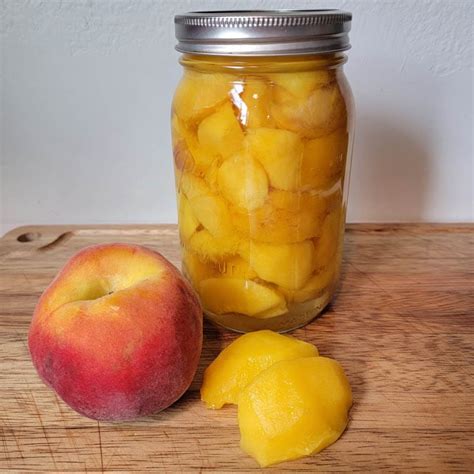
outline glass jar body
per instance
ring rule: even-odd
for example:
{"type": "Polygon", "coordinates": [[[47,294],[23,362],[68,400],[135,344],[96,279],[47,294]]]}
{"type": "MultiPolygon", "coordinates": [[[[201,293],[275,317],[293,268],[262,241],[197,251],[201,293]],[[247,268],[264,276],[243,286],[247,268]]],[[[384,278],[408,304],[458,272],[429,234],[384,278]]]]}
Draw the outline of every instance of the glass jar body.
{"type": "Polygon", "coordinates": [[[227,328],[243,332],[261,329],[287,331],[306,324],[323,310],[333,296],[340,271],[346,210],[353,124],[353,100],[342,67],[346,56],[339,53],[327,55],[254,58],[183,56],[184,73],[174,96],[172,110],[172,135],[183,271],[199,294],[205,313],[209,319],[227,328]]]}

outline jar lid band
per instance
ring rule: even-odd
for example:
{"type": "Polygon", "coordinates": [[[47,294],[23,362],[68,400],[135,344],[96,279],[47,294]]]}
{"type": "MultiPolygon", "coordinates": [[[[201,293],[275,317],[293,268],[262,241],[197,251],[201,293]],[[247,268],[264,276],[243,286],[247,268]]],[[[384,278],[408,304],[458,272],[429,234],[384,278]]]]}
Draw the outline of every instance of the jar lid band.
{"type": "Polygon", "coordinates": [[[226,11],[192,12],[175,16],[175,31],[178,42],[176,49],[181,52],[186,53],[213,55],[259,56],[298,55],[344,51],[350,48],[348,32],[350,31],[352,14],[342,10],[264,10],[260,11],[226,11]]]}

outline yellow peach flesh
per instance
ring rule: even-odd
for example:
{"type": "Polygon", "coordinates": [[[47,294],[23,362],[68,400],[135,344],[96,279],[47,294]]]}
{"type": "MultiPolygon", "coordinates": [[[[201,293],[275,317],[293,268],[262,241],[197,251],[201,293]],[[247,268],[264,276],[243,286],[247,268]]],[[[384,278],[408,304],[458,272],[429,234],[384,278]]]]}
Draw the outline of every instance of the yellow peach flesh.
{"type": "Polygon", "coordinates": [[[205,74],[193,71],[187,71],[178,85],[173,101],[173,109],[180,118],[185,121],[198,120],[204,117],[213,111],[215,107],[221,104],[229,98],[229,92],[232,87],[232,76],[225,74],[205,74]]]}
{"type": "Polygon", "coordinates": [[[307,141],[304,148],[301,173],[301,189],[322,188],[329,188],[338,180],[342,180],[344,169],[347,150],[347,144],[348,136],[346,130],[339,130],[329,135],[307,141]]]}
{"type": "Polygon", "coordinates": [[[200,257],[203,261],[222,262],[227,258],[238,254],[240,241],[236,235],[230,235],[224,238],[216,238],[211,233],[206,230],[196,231],[185,245],[187,247],[200,257]]]}
{"type": "Polygon", "coordinates": [[[208,367],[205,372],[201,392],[201,398],[208,408],[218,409],[227,404],[236,404],[243,389],[261,372],[279,361],[305,357],[318,356],[318,351],[314,345],[267,330],[253,332],[241,336],[226,347],[208,367]]]}
{"type": "Polygon", "coordinates": [[[335,259],[334,257],[342,240],[343,227],[344,225],[340,208],[337,208],[328,215],[323,223],[322,232],[319,238],[315,240],[315,255],[314,260],[316,268],[322,268],[331,264],[335,259]]]}
{"type": "Polygon", "coordinates": [[[183,251],[183,272],[189,277],[195,288],[198,288],[200,282],[203,280],[214,277],[218,275],[217,265],[211,261],[202,259],[192,252],[185,249],[183,251]]]}
{"type": "Polygon", "coordinates": [[[314,454],[335,442],[342,434],[348,424],[348,413],[352,403],[351,387],[340,365],[334,360],[323,357],[307,357],[298,359],[280,361],[261,373],[241,392],[238,402],[238,416],[242,449],[256,459],[261,467],[314,454]]]}
{"type": "Polygon", "coordinates": [[[248,238],[253,240],[277,244],[295,243],[318,236],[321,231],[322,224],[332,197],[322,195],[318,193],[304,192],[294,192],[271,190],[263,205],[251,212],[246,213],[237,209],[232,209],[231,216],[233,224],[240,233],[248,238]]]}
{"type": "Polygon", "coordinates": [[[271,113],[272,84],[264,80],[250,78],[245,81],[244,88],[242,95],[242,104],[240,108],[240,118],[243,125],[247,128],[272,127],[274,124],[271,113]]]}
{"type": "Polygon", "coordinates": [[[267,173],[270,184],[277,189],[286,190],[294,190],[298,189],[301,177],[301,168],[303,153],[303,144],[298,135],[290,131],[267,128],[257,128],[259,129],[250,130],[247,136],[247,145],[249,152],[254,158],[260,162],[267,173]]]}
{"type": "Polygon", "coordinates": [[[224,199],[220,195],[209,194],[189,199],[189,203],[193,213],[197,220],[214,236],[218,238],[224,238],[227,236],[232,236],[234,232],[230,214],[228,208],[224,199]]]}
{"type": "Polygon", "coordinates": [[[317,297],[332,284],[334,283],[337,275],[336,268],[335,268],[337,261],[333,265],[319,270],[318,272],[311,276],[304,286],[297,290],[289,290],[285,288],[279,288],[289,302],[301,303],[313,299],[317,297]]]}
{"type": "Polygon", "coordinates": [[[344,98],[337,82],[333,82],[323,87],[315,89],[308,97],[298,98],[296,101],[292,95],[280,103],[275,103],[272,108],[272,113],[278,127],[295,132],[306,138],[316,138],[330,133],[339,128],[345,126],[347,118],[346,108],[344,98]]]}
{"type": "Polygon", "coordinates": [[[260,313],[277,307],[283,311],[286,307],[285,301],[282,295],[273,289],[251,280],[240,278],[210,278],[201,282],[199,286],[199,291],[204,307],[215,314],[238,313],[254,317],[260,313]]]}
{"type": "Polygon", "coordinates": [[[178,219],[180,236],[183,241],[188,241],[197,229],[199,225],[199,222],[194,215],[187,199],[183,194],[178,195],[179,202],[178,215],[178,219]]]}
{"type": "Polygon", "coordinates": [[[268,194],[268,181],[266,173],[260,164],[250,156],[242,153],[233,156],[227,160],[221,165],[217,174],[217,179],[219,190],[224,197],[237,207],[250,211],[262,206],[268,194]]]}
{"type": "Polygon", "coordinates": [[[248,261],[251,268],[253,268],[261,279],[274,283],[286,288],[294,290],[301,288],[308,279],[313,269],[314,247],[312,241],[308,240],[307,241],[291,244],[269,244],[254,241],[250,242],[249,248],[241,251],[241,256],[248,261]]]}
{"type": "Polygon", "coordinates": [[[219,155],[225,158],[235,153],[242,148],[244,136],[230,103],[226,103],[214,113],[203,120],[200,124],[197,131],[199,142],[207,156],[219,155]]]}
{"type": "Polygon", "coordinates": [[[280,92],[280,98],[277,94],[277,101],[296,99],[306,99],[314,89],[328,84],[331,80],[332,72],[325,70],[321,70],[317,71],[313,71],[284,73],[271,74],[271,79],[277,87],[276,92],[280,92]],[[291,95],[281,97],[285,93],[291,95]],[[283,88],[282,92],[279,88],[283,88]]]}

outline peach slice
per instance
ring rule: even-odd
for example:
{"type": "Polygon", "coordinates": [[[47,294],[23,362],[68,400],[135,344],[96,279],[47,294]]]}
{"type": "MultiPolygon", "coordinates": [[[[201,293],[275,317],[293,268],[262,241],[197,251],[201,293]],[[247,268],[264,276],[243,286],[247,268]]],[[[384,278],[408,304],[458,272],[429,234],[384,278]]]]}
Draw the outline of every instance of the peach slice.
{"type": "Polygon", "coordinates": [[[216,238],[211,233],[206,230],[201,230],[194,233],[190,239],[188,245],[189,249],[196,253],[203,261],[210,261],[218,263],[231,256],[237,255],[239,248],[239,240],[236,235],[228,236],[224,238],[216,238]]]}
{"type": "Polygon", "coordinates": [[[191,153],[182,139],[173,146],[173,155],[175,166],[175,174],[176,178],[180,178],[182,172],[193,171],[196,167],[194,160],[191,153]]]}
{"type": "Polygon", "coordinates": [[[193,174],[186,172],[181,175],[178,185],[179,191],[183,191],[182,192],[189,200],[197,197],[204,196],[211,194],[211,191],[204,180],[202,178],[194,176],[193,174]]]}
{"type": "Polygon", "coordinates": [[[216,314],[237,313],[253,316],[273,308],[286,308],[286,304],[282,295],[273,289],[251,280],[240,278],[211,278],[201,282],[199,289],[202,303],[204,308],[216,314]]]}
{"type": "Polygon", "coordinates": [[[347,114],[345,101],[339,86],[335,81],[325,86],[314,90],[308,97],[302,98],[296,100],[292,97],[284,100],[280,103],[274,103],[272,107],[272,113],[278,127],[298,133],[302,136],[308,138],[315,138],[329,134],[337,129],[345,126],[347,119],[347,114]]]}
{"type": "Polygon", "coordinates": [[[345,130],[341,129],[326,136],[306,141],[303,156],[301,178],[301,189],[305,190],[313,188],[330,188],[335,182],[343,177],[348,143],[348,135],[345,130]]]}
{"type": "Polygon", "coordinates": [[[245,80],[244,89],[241,97],[243,104],[241,105],[240,116],[241,123],[248,128],[271,127],[274,125],[271,115],[271,109],[272,85],[264,80],[260,80],[255,78],[250,78],[245,80]]]}
{"type": "Polygon", "coordinates": [[[218,409],[227,404],[236,404],[242,391],[257,375],[277,362],[284,360],[289,360],[304,357],[318,356],[318,350],[314,345],[304,342],[289,336],[285,336],[268,330],[261,330],[242,335],[225,348],[211,364],[205,370],[203,382],[201,389],[201,400],[205,402],[207,408],[218,409]]]}
{"type": "Polygon", "coordinates": [[[272,74],[271,79],[275,85],[284,89],[284,92],[276,88],[277,99],[290,101],[292,98],[307,99],[311,92],[318,87],[321,87],[327,84],[331,81],[331,73],[326,70],[321,70],[319,71],[308,71],[272,74]],[[284,96],[281,98],[277,96],[285,94],[284,93],[291,94],[291,97],[284,96]]]}
{"type": "Polygon", "coordinates": [[[278,244],[298,242],[318,236],[321,231],[322,223],[327,212],[332,206],[332,197],[310,192],[291,192],[274,190],[268,193],[268,197],[263,206],[251,212],[247,213],[234,209],[231,214],[234,226],[244,235],[252,239],[265,242],[278,244]]]}
{"type": "Polygon", "coordinates": [[[278,306],[258,313],[253,317],[260,319],[267,319],[272,318],[283,315],[284,314],[288,312],[288,308],[287,307],[282,305],[283,306],[278,306]]]}
{"type": "Polygon", "coordinates": [[[242,147],[244,135],[230,103],[228,102],[211,115],[205,118],[200,124],[197,131],[198,139],[206,155],[210,156],[219,155],[225,158],[235,153],[242,147]]]}
{"type": "Polygon", "coordinates": [[[197,229],[199,225],[199,222],[194,215],[187,199],[184,194],[180,193],[178,197],[179,203],[178,215],[179,229],[180,236],[183,241],[188,241],[197,229]]]}
{"type": "Polygon", "coordinates": [[[200,259],[197,255],[190,251],[183,249],[183,269],[185,274],[189,277],[193,284],[194,288],[198,288],[200,282],[203,280],[214,277],[218,275],[217,266],[213,263],[209,261],[205,261],[200,259]]]}
{"type": "Polygon", "coordinates": [[[215,193],[219,192],[218,183],[218,172],[221,165],[221,159],[214,159],[213,161],[206,171],[205,176],[204,174],[204,179],[210,190],[215,193]]]}
{"type": "Polygon", "coordinates": [[[247,144],[250,154],[262,164],[268,176],[271,185],[277,189],[286,190],[296,190],[299,186],[301,178],[301,169],[303,153],[303,143],[297,134],[290,131],[267,128],[260,128],[248,131],[247,140],[247,144]]]}
{"type": "Polygon", "coordinates": [[[181,121],[175,113],[172,113],[171,122],[171,131],[172,143],[173,147],[178,141],[184,139],[182,128],[183,128],[183,123],[182,125],[181,121]]]}
{"type": "Polygon", "coordinates": [[[229,97],[229,93],[232,88],[232,76],[225,74],[205,74],[201,72],[187,71],[178,85],[173,100],[173,109],[180,118],[185,121],[197,121],[210,114],[219,105],[226,101],[229,97]]]}
{"type": "Polygon", "coordinates": [[[178,188],[188,199],[190,207],[194,216],[213,236],[222,237],[229,235],[234,234],[234,229],[232,225],[230,212],[225,201],[221,196],[214,194],[204,180],[189,173],[183,173],[180,180],[178,188]]]}
{"type": "Polygon", "coordinates": [[[291,192],[275,190],[271,196],[271,202],[276,209],[286,210],[288,212],[294,214],[302,213],[313,219],[321,218],[324,214],[328,206],[328,196],[317,192],[291,192]]]}
{"type": "Polygon", "coordinates": [[[303,287],[298,290],[290,290],[283,288],[279,288],[289,302],[301,303],[315,298],[321,294],[323,290],[329,287],[329,285],[333,284],[336,276],[336,269],[335,264],[324,268],[319,271],[312,276],[310,278],[303,287]]]}
{"type": "Polygon", "coordinates": [[[203,147],[199,145],[195,136],[192,134],[187,142],[188,149],[193,159],[194,166],[191,171],[201,176],[205,173],[208,168],[210,167],[217,157],[207,152],[203,147]]]}
{"type": "Polygon", "coordinates": [[[348,413],[352,404],[352,397],[350,384],[341,366],[334,360],[323,357],[306,357],[297,359],[280,361],[261,373],[242,391],[238,400],[238,418],[241,437],[241,448],[255,459],[261,467],[317,453],[337,440],[346,428],[348,421],[348,413]]]}
{"type": "Polygon", "coordinates": [[[311,240],[307,240],[302,242],[289,244],[268,244],[251,240],[248,251],[241,251],[241,256],[248,261],[250,265],[256,272],[261,279],[271,282],[288,289],[295,290],[301,288],[308,279],[314,267],[313,260],[314,246],[311,240]]]}
{"type": "Polygon", "coordinates": [[[217,176],[218,186],[223,196],[233,204],[238,207],[248,210],[253,210],[263,205],[268,193],[268,180],[265,171],[258,161],[244,153],[240,153],[233,156],[224,162],[219,169],[217,176]]]}
{"type": "Polygon", "coordinates": [[[171,123],[172,125],[172,140],[174,161],[177,170],[182,171],[191,171],[194,169],[195,165],[194,159],[190,151],[186,140],[187,136],[187,131],[184,125],[177,116],[173,114],[171,123]]]}
{"type": "Polygon", "coordinates": [[[211,164],[216,157],[204,149],[199,143],[195,128],[194,128],[178,118],[175,113],[173,114],[172,123],[172,129],[173,147],[176,166],[180,169],[197,173],[202,175],[211,164]]]}
{"type": "Polygon", "coordinates": [[[315,246],[315,254],[314,261],[317,268],[322,268],[330,264],[339,247],[342,237],[343,226],[341,208],[339,207],[332,211],[325,219],[323,225],[322,232],[319,238],[314,240],[315,246]]]}
{"type": "Polygon", "coordinates": [[[189,203],[194,215],[197,219],[213,236],[222,238],[234,234],[234,231],[229,210],[225,201],[221,196],[211,194],[194,197],[189,199],[189,203]]]}

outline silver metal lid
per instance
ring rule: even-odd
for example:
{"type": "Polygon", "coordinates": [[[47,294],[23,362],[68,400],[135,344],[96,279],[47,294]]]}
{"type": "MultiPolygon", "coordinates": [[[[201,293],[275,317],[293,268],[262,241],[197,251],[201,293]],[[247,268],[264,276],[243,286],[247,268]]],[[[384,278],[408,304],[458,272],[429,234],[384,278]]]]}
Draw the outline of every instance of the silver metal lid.
{"type": "Polygon", "coordinates": [[[212,55],[262,56],[287,55],[298,55],[344,51],[350,48],[348,33],[350,31],[352,14],[346,11],[336,10],[264,10],[260,11],[214,11],[192,12],[175,16],[175,31],[178,42],[176,48],[179,52],[212,55]]]}

